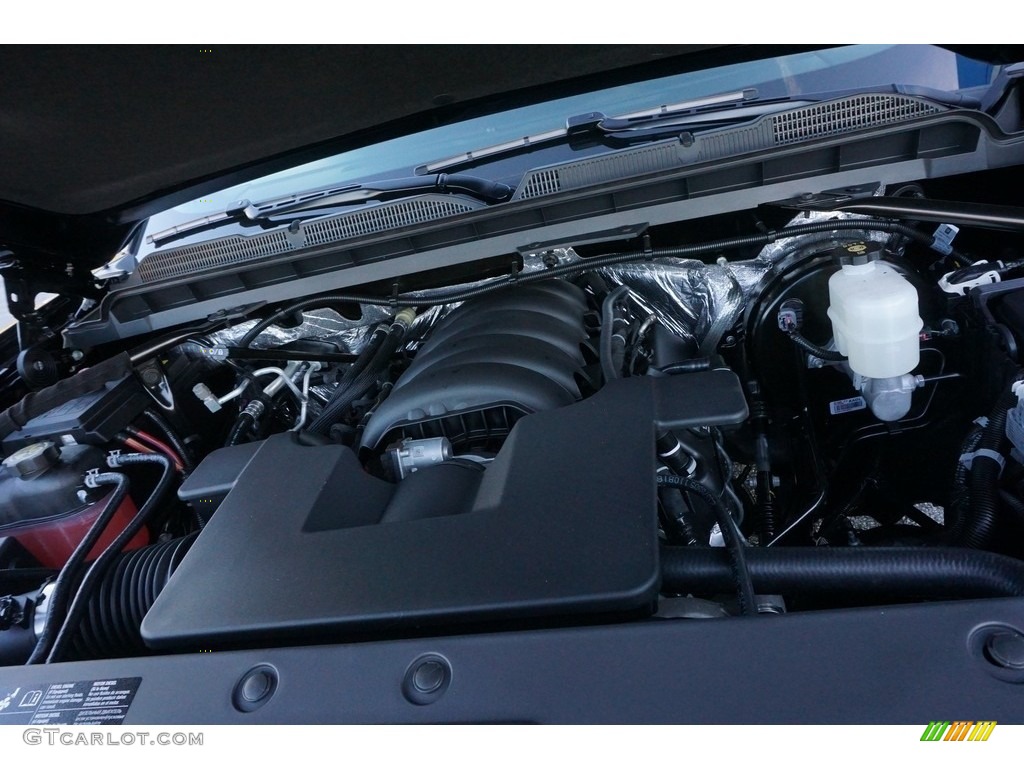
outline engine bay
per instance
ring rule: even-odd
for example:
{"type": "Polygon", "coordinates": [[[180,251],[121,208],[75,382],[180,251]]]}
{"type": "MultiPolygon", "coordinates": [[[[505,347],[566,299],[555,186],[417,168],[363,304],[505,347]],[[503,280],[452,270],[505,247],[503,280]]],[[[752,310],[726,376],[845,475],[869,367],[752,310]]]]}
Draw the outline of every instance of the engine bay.
{"type": "MultiPolygon", "coordinates": [[[[766,615],[1024,594],[1024,409],[1018,350],[1024,341],[1024,275],[1019,222],[996,230],[953,215],[950,222],[774,206],[566,242],[504,257],[471,279],[437,270],[407,283],[313,296],[159,335],[53,356],[53,375],[26,382],[29,393],[0,416],[0,664],[6,665],[480,631],[766,615]]],[[[875,189],[876,206],[931,202],[920,184],[875,189]]]]}

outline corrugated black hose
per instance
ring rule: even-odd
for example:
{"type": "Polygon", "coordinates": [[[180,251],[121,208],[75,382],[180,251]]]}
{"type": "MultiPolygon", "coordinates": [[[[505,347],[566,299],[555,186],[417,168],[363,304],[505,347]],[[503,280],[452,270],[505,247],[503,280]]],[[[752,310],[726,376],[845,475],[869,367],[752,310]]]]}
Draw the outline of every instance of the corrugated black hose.
{"type": "MultiPolygon", "coordinates": [[[[383,344],[388,340],[389,328],[384,325],[380,325],[375,328],[366,344],[355,361],[349,367],[338,382],[328,401],[325,405],[321,415],[329,409],[333,409],[334,403],[341,399],[352,386],[356,378],[371,365],[383,344]]],[[[320,420],[319,415],[305,431],[312,432],[312,426],[320,420]]]]}
{"type": "Polygon", "coordinates": [[[1005,430],[1008,411],[1016,405],[1018,397],[1008,388],[1000,396],[984,428],[973,459],[969,475],[970,495],[969,513],[959,543],[972,549],[985,549],[991,545],[1000,507],[999,490],[998,486],[1003,464],[992,454],[1002,454],[1002,446],[1006,439],[1005,430]]]}
{"type": "MultiPolygon", "coordinates": [[[[958,460],[954,473],[953,482],[949,504],[945,514],[945,524],[947,528],[946,537],[949,543],[955,543],[961,541],[970,511],[970,493],[968,469],[963,462],[958,460]]],[[[976,449],[981,438],[983,429],[979,426],[975,426],[968,434],[961,446],[961,454],[971,453],[976,449]]]]}
{"type": "Polygon", "coordinates": [[[197,532],[183,537],[162,542],[120,554],[92,595],[73,644],[75,658],[106,658],[140,654],[146,649],[140,634],[141,622],[197,537],[197,532]]]}

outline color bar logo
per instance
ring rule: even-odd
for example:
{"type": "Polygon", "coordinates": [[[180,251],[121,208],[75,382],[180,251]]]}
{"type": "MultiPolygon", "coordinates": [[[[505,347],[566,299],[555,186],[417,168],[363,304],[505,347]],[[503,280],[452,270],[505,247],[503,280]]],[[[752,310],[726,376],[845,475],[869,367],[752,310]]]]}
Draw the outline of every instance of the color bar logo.
{"type": "Polygon", "coordinates": [[[928,725],[921,737],[920,741],[987,741],[997,723],[993,721],[932,721],[928,725]]]}

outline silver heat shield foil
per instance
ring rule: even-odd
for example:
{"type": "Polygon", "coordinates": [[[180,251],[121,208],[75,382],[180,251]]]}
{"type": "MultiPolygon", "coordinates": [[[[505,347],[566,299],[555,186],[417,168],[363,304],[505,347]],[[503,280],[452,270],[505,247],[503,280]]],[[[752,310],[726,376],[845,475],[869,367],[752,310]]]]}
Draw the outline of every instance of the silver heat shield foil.
{"type": "MultiPolygon", "coordinates": [[[[706,265],[699,261],[662,259],[650,262],[630,264],[602,269],[599,274],[614,285],[627,285],[631,290],[631,297],[644,313],[653,316],[676,335],[695,342],[703,355],[710,354],[735,322],[746,303],[742,286],[728,265],[706,265]]],[[[743,271],[746,277],[752,277],[749,267],[743,271]]]]}
{"type": "MultiPolygon", "coordinates": [[[[276,347],[302,339],[316,339],[336,343],[342,353],[358,354],[365,346],[374,328],[381,324],[390,324],[395,311],[386,307],[365,304],[359,319],[350,319],[329,308],[319,308],[302,312],[302,323],[293,327],[271,326],[264,330],[251,342],[250,347],[256,349],[266,349],[276,347]]],[[[457,304],[432,307],[417,315],[409,334],[410,339],[421,339],[448,312],[457,304]]],[[[209,334],[204,338],[212,346],[236,346],[257,321],[251,320],[209,334]]]]}
{"type": "MultiPolygon", "coordinates": [[[[889,236],[883,232],[846,230],[801,235],[780,239],[766,246],[754,259],[730,261],[723,257],[713,264],[687,259],[669,258],[628,264],[601,269],[599,273],[608,281],[616,285],[627,285],[631,290],[631,298],[643,313],[653,316],[676,335],[696,343],[701,356],[711,355],[751,302],[760,292],[770,276],[795,260],[855,240],[873,240],[885,242],[889,236]]],[[[825,212],[796,216],[786,226],[797,226],[819,221],[864,218],[853,214],[825,212]]]]}
{"type": "MultiPolygon", "coordinates": [[[[342,352],[358,353],[376,325],[389,319],[391,314],[379,307],[364,307],[361,319],[349,319],[329,307],[303,311],[301,323],[293,327],[270,326],[262,332],[251,342],[250,347],[256,349],[266,349],[279,346],[302,339],[314,339],[329,340],[338,344],[342,352]]],[[[256,324],[257,320],[251,320],[208,334],[207,339],[213,346],[236,346],[244,335],[256,324]]]]}

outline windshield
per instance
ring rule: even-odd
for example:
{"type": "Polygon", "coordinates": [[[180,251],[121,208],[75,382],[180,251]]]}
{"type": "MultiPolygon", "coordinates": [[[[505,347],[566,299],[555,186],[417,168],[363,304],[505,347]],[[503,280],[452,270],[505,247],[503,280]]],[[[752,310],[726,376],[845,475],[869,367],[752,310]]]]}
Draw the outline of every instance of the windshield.
{"type": "Polygon", "coordinates": [[[727,92],[755,88],[760,99],[774,99],[855,88],[869,88],[897,83],[950,91],[988,84],[993,75],[993,67],[936,47],[924,45],[858,45],[801,53],[659,78],[535,104],[404,136],[292,168],[188,202],[151,221],[150,232],[183,220],[222,211],[238,200],[257,201],[356,180],[410,173],[416,166],[453,155],[564,127],[567,117],[593,111],[615,116],[727,92]]]}

